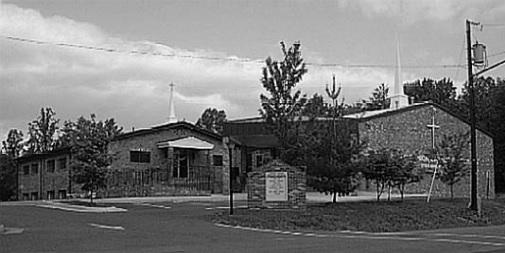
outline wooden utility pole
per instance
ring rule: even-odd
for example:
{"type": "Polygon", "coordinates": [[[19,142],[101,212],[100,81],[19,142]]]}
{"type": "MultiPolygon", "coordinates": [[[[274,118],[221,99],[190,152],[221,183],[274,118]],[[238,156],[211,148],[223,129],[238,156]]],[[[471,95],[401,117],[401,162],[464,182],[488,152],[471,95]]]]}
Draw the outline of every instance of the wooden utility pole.
{"type": "Polygon", "coordinates": [[[470,116],[471,126],[470,130],[471,140],[471,197],[470,208],[472,211],[479,212],[478,207],[477,178],[477,169],[476,146],[476,130],[475,107],[475,96],[474,91],[473,76],[472,72],[473,68],[472,56],[471,35],[471,25],[478,25],[479,23],[468,20],[466,20],[467,50],[468,79],[468,83],[470,104],[470,116]]]}

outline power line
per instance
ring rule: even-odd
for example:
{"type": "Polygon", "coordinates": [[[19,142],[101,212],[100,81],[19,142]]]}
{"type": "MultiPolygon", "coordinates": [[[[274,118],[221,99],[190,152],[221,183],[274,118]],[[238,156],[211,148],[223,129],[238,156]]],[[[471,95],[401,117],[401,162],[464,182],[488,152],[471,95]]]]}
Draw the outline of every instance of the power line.
{"type": "MultiPolygon", "coordinates": [[[[217,57],[205,56],[185,55],[173,53],[162,53],[150,52],[135,50],[122,50],[97,46],[92,46],[75,44],[63,42],[53,42],[9,36],[0,35],[0,37],[10,40],[41,45],[47,45],[65,47],[106,52],[109,53],[122,53],[153,56],[175,58],[196,59],[218,61],[263,64],[264,60],[255,60],[249,59],[217,57]]],[[[309,63],[311,62],[305,64],[309,66],[328,67],[359,68],[396,68],[396,65],[374,64],[352,64],[330,63],[309,63]]],[[[455,64],[447,64],[445,65],[420,65],[402,66],[402,68],[413,69],[444,68],[465,68],[467,65],[455,64]]]]}

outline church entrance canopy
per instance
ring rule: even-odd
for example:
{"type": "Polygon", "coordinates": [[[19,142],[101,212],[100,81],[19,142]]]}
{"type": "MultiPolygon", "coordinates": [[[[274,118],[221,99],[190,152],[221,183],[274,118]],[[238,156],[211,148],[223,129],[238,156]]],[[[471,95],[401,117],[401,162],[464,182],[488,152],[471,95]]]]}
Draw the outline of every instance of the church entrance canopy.
{"type": "Polygon", "coordinates": [[[172,141],[166,141],[157,143],[158,148],[165,148],[169,147],[187,149],[208,150],[210,150],[214,148],[214,144],[199,139],[194,137],[187,137],[185,138],[184,138],[172,141]]]}

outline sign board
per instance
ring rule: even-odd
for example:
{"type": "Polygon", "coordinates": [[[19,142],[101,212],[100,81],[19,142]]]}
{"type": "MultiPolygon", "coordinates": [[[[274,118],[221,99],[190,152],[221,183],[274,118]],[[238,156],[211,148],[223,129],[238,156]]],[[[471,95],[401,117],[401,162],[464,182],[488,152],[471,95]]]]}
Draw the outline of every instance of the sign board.
{"type": "Polygon", "coordinates": [[[439,164],[437,159],[429,158],[429,157],[425,155],[421,155],[417,157],[417,158],[420,164],[420,167],[426,169],[435,169],[437,168],[439,164]]]}
{"type": "Polygon", "coordinates": [[[288,172],[266,172],[265,175],[266,185],[265,183],[266,191],[266,201],[288,201],[288,172]]]}

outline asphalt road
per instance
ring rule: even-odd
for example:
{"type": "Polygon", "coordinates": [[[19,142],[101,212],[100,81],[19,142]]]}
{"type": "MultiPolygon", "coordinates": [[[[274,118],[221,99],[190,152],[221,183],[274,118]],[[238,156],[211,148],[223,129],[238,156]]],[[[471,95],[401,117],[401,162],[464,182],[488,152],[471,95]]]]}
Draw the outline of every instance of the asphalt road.
{"type": "MultiPolygon", "coordinates": [[[[154,252],[158,253],[181,252],[214,252],[219,253],[234,252],[505,252],[505,226],[439,230],[400,234],[379,234],[336,232],[331,233],[319,232],[254,230],[242,228],[217,226],[204,217],[227,205],[219,202],[203,202],[163,203],[158,202],[137,204],[114,204],[129,211],[121,213],[79,213],[27,205],[18,206],[0,205],[0,223],[10,228],[23,228],[23,232],[0,236],[0,252],[154,252]]],[[[235,203],[238,207],[244,203],[235,203]]]]}

